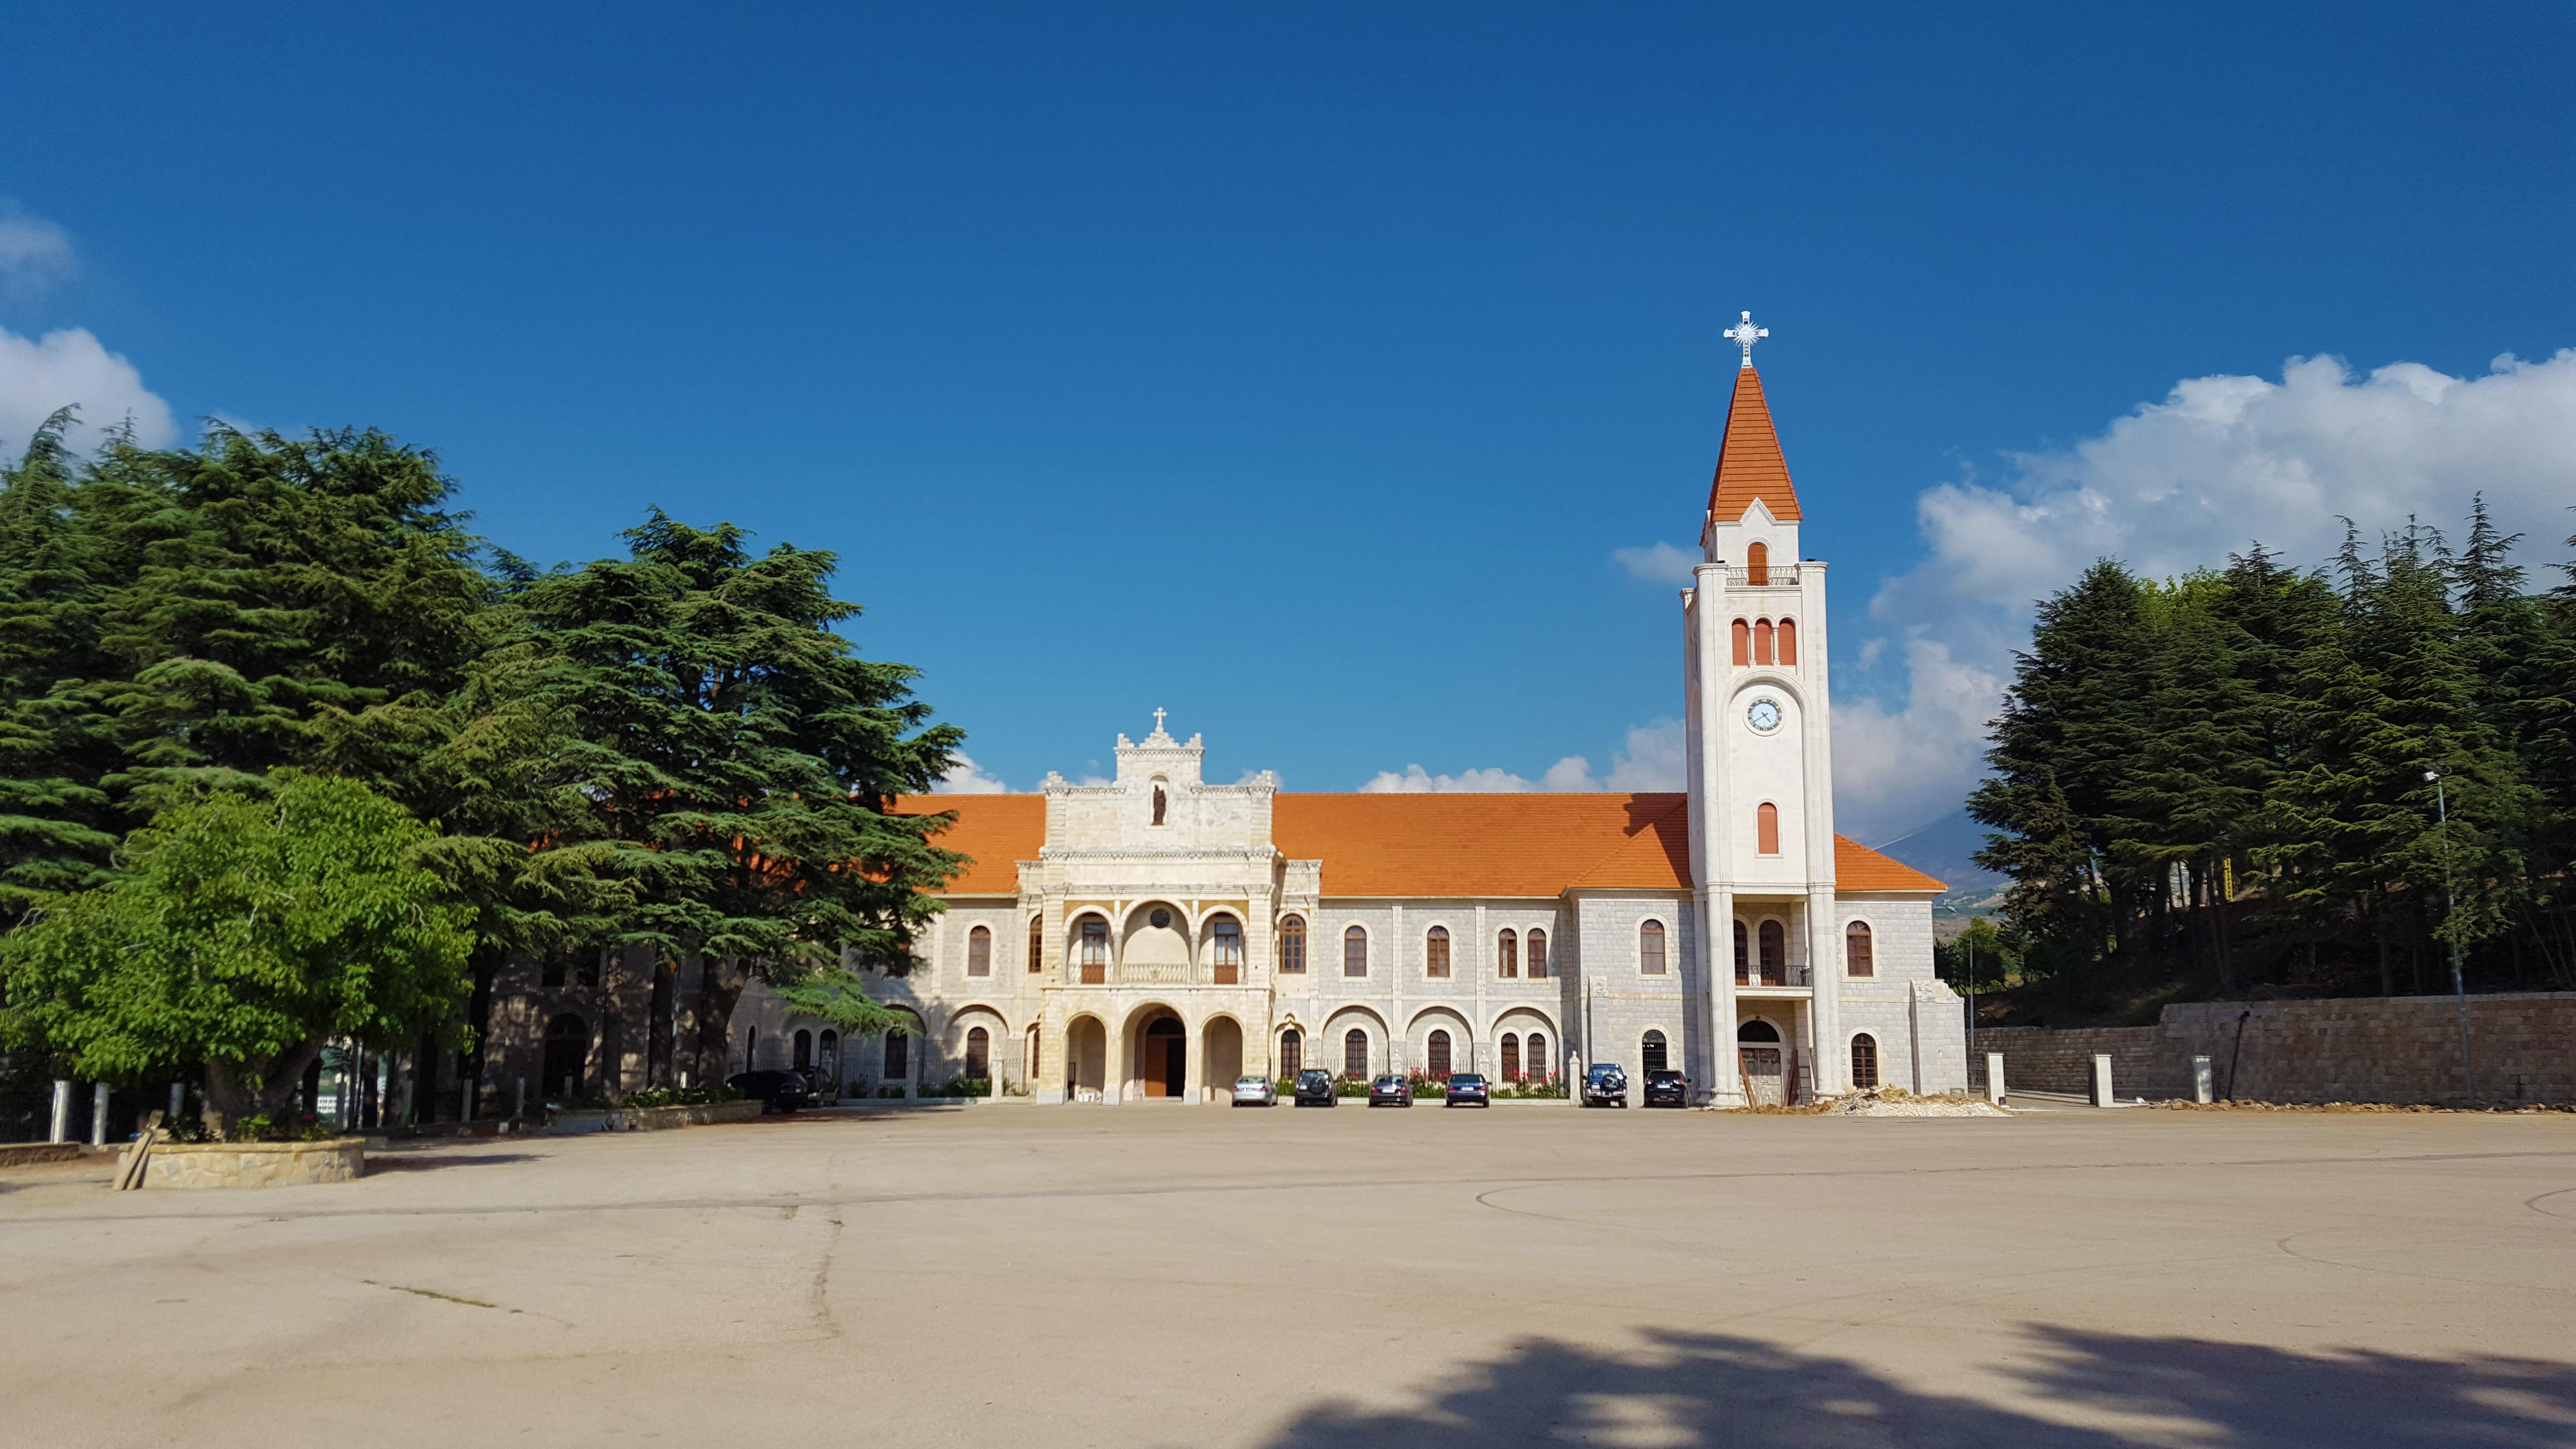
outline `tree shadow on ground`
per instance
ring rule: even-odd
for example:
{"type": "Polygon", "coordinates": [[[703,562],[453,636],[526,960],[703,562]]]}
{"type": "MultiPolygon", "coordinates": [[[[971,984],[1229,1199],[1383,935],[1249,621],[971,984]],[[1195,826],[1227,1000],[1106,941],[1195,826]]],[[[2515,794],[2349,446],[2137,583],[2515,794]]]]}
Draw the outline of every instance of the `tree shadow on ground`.
{"type": "Polygon", "coordinates": [[[1492,1445],[1785,1446],[1873,1449],[1877,1446],[2029,1446],[2033,1449],[2126,1449],[2196,1443],[2313,1449],[2396,1448],[2565,1449],[2576,1442],[2576,1365],[2494,1357],[2436,1360],[2354,1351],[2309,1355],[2254,1345],[2185,1338],[2132,1337],[2033,1325],[2027,1347],[2000,1370],[2029,1396],[2017,1407],[1907,1388],[1854,1362],[1727,1336],[1650,1331],[1625,1349],[1533,1340],[1499,1360],[1467,1365],[1411,1411],[1386,1412],[1327,1402],[1308,1410],[1271,1442],[1275,1449],[1481,1449],[1492,1445]]]}
{"type": "Polygon", "coordinates": [[[536,1160],[540,1154],[522,1152],[447,1154],[379,1154],[368,1157],[365,1166],[365,1175],[370,1177],[389,1172],[423,1171],[442,1168],[498,1165],[536,1160]]]}

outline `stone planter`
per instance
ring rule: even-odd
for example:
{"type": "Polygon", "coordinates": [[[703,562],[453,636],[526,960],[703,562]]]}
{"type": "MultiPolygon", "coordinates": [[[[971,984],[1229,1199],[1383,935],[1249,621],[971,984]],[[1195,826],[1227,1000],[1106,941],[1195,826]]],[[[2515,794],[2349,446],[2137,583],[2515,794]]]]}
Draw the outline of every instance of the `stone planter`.
{"type": "Polygon", "coordinates": [[[350,1181],[364,1174],[364,1138],[344,1137],[316,1141],[187,1143],[165,1142],[154,1143],[146,1168],[145,1186],[182,1188],[263,1187],[350,1181]]]}
{"type": "Polygon", "coordinates": [[[647,1131],[754,1119],[762,1115],[764,1104],[755,1099],[728,1102],[640,1109],[617,1109],[560,1113],[544,1130],[549,1135],[575,1135],[606,1131],[647,1131]]]}

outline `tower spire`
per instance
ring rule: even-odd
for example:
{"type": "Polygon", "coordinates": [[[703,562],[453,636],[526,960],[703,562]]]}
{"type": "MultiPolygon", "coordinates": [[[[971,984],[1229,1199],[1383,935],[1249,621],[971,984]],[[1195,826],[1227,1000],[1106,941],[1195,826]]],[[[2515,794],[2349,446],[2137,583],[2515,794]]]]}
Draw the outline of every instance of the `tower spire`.
{"type": "Polygon", "coordinates": [[[1750,359],[1751,343],[1768,332],[1753,327],[1747,312],[1742,323],[1724,334],[1744,347],[1744,360],[1735,380],[1728,420],[1709,500],[1710,523],[1738,522],[1758,497],[1777,521],[1796,522],[1802,517],[1759,376],[1750,359]]]}

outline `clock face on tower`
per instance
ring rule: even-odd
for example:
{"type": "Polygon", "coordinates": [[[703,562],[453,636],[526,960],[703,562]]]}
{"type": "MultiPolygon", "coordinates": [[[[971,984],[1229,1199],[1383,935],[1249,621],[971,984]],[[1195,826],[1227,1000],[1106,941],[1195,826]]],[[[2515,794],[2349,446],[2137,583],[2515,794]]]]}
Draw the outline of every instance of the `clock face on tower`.
{"type": "Polygon", "coordinates": [[[1783,717],[1781,708],[1777,702],[1769,698],[1755,700],[1747,712],[1748,723],[1756,732],[1767,733],[1772,732],[1780,726],[1783,717]]]}

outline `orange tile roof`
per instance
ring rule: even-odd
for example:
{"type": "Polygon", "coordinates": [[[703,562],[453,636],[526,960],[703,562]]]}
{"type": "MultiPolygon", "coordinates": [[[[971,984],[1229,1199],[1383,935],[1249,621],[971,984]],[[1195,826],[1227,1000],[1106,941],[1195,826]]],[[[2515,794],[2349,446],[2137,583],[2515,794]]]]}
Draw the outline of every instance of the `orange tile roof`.
{"type": "Polygon", "coordinates": [[[1757,371],[1747,366],[1738,370],[1720,457],[1713,479],[1709,508],[1714,522],[1739,522],[1756,497],[1761,498],[1775,519],[1799,522],[1801,514],[1757,371]]]}
{"type": "MultiPolygon", "coordinates": [[[[1690,890],[1686,795],[1673,793],[1371,794],[1280,793],[1274,801],[1273,841],[1287,858],[1323,861],[1322,886],[1327,896],[1422,897],[1507,896],[1552,898],[1569,889],[1690,890]]],[[[933,842],[975,858],[947,895],[1016,895],[1016,861],[1036,858],[1044,842],[1044,797],[1037,795],[904,796],[896,807],[905,814],[955,810],[959,821],[933,842]]],[[[1837,888],[1844,891],[1940,891],[1944,883],[1837,834],[1835,841],[1837,888]]]]}

